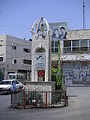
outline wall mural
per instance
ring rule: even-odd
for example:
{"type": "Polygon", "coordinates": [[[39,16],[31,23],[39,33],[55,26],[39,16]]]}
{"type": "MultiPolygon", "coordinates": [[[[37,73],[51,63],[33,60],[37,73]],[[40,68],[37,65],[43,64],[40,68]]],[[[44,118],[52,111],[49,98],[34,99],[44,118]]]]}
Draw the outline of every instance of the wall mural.
{"type": "Polygon", "coordinates": [[[90,84],[90,63],[84,62],[72,62],[68,63],[64,63],[63,68],[63,73],[65,78],[66,84],[70,86],[73,85],[77,85],[88,84],[86,85],[90,84]]]}
{"type": "Polygon", "coordinates": [[[35,62],[34,68],[37,70],[45,70],[46,66],[46,54],[44,53],[36,53],[35,56],[34,60],[35,62]]]}
{"type": "Polygon", "coordinates": [[[57,23],[49,23],[50,26],[52,31],[52,38],[53,40],[60,39],[66,39],[67,31],[68,30],[67,23],[65,22],[61,22],[57,23]]]}

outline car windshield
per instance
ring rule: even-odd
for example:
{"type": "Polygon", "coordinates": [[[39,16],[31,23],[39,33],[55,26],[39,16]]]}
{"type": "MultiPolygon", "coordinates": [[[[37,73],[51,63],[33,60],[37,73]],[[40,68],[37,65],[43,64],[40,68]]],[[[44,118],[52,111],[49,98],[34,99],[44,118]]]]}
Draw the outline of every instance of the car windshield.
{"type": "Polygon", "coordinates": [[[11,85],[11,81],[2,81],[0,84],[7,85],[11,85]]]}

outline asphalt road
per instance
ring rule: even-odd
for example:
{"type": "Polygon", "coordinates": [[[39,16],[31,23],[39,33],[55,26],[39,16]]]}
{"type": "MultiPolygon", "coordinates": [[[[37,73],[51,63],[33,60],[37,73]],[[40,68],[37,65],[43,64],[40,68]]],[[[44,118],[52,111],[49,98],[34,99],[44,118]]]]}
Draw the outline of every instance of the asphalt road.
{"type": "Polygon", "coordinates": [[[28,109],[30,110],[26,109],[24,110],[18,109],[14,109],[10,108],[10,95],[6,95],[0,96],[0,120],[90,120],[90,87],[77,87],[79,88],[75,87],[71,87],[69,88],[68,89],[69,101],[69,105],[68,107],[52,109],[46,109],[48,110],[42,109],[28,109]]]}

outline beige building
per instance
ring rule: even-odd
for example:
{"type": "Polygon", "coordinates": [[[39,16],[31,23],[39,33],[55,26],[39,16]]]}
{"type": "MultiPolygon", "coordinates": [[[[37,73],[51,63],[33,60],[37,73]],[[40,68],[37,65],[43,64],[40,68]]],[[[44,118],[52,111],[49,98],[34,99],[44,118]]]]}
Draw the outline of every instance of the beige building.
{"type": "Polygon", "coordinates": [[[4,75],[4,79],[7,78],[8,74],[11,73],[23,73],[29,76],[30,76],[31,72],[31,66],[32,62],[31,58],[32,60],[31,50],[32,42],[27,40],[17,38],[12,36],[6,35],[0,35],[0,74],[1,78],[0,79],[2,79],[4,75]]]}
{"type": "MultiPolygon", "coordinates": [[[[90,85],[90,30],[71,30],[67,32],[67,36],[66,39],[60,40],[61,54],[61,61],[63,65],[63,76],[67,85],[70,86],[85,86],[90,85]]],[[[54,61],[54,63],[58,60],[58,56],[57,53],[53,52],[52,53],[52,61],[54,61]]]]}

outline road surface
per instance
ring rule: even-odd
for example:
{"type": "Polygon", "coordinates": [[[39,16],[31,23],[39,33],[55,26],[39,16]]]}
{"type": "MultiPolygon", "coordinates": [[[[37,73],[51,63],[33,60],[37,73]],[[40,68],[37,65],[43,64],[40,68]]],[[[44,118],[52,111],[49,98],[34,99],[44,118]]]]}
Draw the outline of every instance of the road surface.
{"type": "Polygon", "coordinates": [[[14,109],[10,108],[10,95],[6,95],[0,96],[0,120],[90,120],[90,87],[70,87],[66,90],[68,90],[69,101],[69,105],[68,107],[49,109],[45,110],[47,109],[29,109],[29,110],[27,109],[23,110],[25,109],[20,110],[22,109],[14,109]]]}

